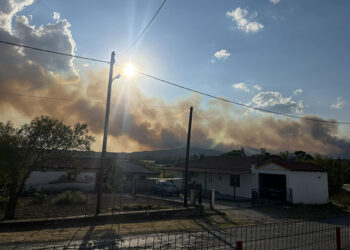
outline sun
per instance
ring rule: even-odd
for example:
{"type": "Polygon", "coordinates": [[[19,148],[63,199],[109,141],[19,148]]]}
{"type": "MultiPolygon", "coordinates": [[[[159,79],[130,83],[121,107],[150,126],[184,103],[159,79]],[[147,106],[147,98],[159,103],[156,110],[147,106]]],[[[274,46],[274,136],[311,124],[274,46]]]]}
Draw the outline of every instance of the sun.
{"type": "Polygon", "coordinates": [[[130,63],[128,64],[124,67],[124,73],[127,77],[131,77],[134,76],[136,72],[135,71],[135,67],[131,64],[130,63]]]}

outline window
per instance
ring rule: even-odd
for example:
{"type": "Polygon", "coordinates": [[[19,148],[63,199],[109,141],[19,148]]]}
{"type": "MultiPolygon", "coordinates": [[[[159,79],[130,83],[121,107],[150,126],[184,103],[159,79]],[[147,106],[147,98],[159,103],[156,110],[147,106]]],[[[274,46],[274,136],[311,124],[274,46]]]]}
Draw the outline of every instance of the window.
{"type": "Polygon", "coordinates": [[[218,177],[219,180],[222,180],[222,176],[220,174],[218,177]]]}
{"type": "Polygon", "coordinates": [[[240,176],[238,175],[231,175],[230,178],[230,186],[233,186],[240,187],[240,176]]]}

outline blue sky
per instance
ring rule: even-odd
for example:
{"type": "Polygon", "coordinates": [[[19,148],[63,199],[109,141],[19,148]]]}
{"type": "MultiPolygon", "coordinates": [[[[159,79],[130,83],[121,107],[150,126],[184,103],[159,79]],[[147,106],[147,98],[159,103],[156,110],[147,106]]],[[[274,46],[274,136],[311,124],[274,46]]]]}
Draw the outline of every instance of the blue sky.
{"type": "MultiPolygon", "coordinates": [[[[350,115],[347,111],[346,104],[339,110],[330,107],[337,102],[337,97],[342,97],[345,103],[350,99],[350,55],[349,2],[344,0],[336,1],[320,1],[282,0],[276,4],[267,1],[177,1],[169,0],[147,32],[135,47],[126,55],[119,56],[118,60],[123,63],[130,61],[141,70],[191,87],[242,102],[249,103],[256,93],[252,91],[247,92],[231,87],[236,83],[244,83],[248,86],[259,85],[263,91],[278,91],[285,97],[292,96],[295,89],[303,89],[302,93],[292,98],[303,101],[305,114],[316,114],[325,118],[334,118],[340,120],[350,120],[350,115]],[[247,32],[237,29],[237,25],[225,13],[238,8],[246,9],[251,20],[262,24],[263,28],[257,32],[247,32]],[[212,63],[214,53],[223,49],[227,50],[230,54],[229,58],[212,63]]],[[[33,15],[32,23],[38,25],[51,22],[54,10],[70,22],[72,34],[77,46],[76,54],[108,59],[110,52],[124,50],[138,35],[160,5],[161,0],[137,1],[96,1],[46,1],[38,0],[21,13],[25,15],[33,15]]],[[[182,91],[140,78],[140,84],[147,82],[143,90],[148,91],[147,87],[152,86],[151,95],[159,95],[171,100],[186,93],[182,91]]]]}
{"type": "MultiPolygon", "coordinates": [[[[58,21],[53,19],[54,11],[60,14],[59,20],[66,19],[70,25],[69,29],[76,44],[75,54],[109,60],[111,50],[117,51],[117,60],[123,64],[131,62],[138,70],[208,93],[261,108],[297,115],[315,115],[327,119],[333,118],[342,121],[350,121],[350,115],[348,111],[350,96],[350,55],[349,51],[350,33],[348,26],[350,22],[350,2],[346,0],[331,1],[321,0],[279,0],[244,1],[222,0],[218,1],[200,0],[168,0],[148,30],[136,45],[126,53],[118,55],[134,41],[161,4],[162,0],[125,0],[85,1],[37,0],[16,14],[30,17],[30,24],[37,27],[58,21]]],[[[166,102],[174,103],[190,95],[186,91],[162,84],[153,80],[138,76],[133,80],[146,96],[161,98],[166,102]]],[[[106,66],[100,64],[75,60],[74,64],[82,72],[97,70],[106,66]],[[82,65],[89,64],[88,68],[82,65]]],[[[344,136],[350,132],[349,126],[341,126],[340,134],[344,136]]]]}

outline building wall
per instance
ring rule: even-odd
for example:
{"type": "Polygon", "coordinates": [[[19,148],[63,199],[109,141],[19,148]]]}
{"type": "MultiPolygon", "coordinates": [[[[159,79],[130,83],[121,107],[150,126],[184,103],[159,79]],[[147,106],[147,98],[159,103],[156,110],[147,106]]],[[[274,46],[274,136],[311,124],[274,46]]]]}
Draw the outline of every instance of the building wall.
{"type": "Polygon", "coordinates": [[[295,172],[297,171],[289,173],[289,186],[293,191],[293,203],[312,204],[323,204],[328,203],[329,199],[328,188],[328,177],[326,172],[295,172]]]}
{"type": "Polygon", "coordinates": [[[25,190],[34,189],[38,191],[42,189],[44,190],[57,191],[69,189],[74,190],[89,191],[93,191],[95,188],[95,181],[96,173],[92,172],[83,172],[77,175],[75,181],[69,181],[67,172],[63,171],[33,171],[30,176],[27,180],[25,184],[25,190]]]}
{"type": "MultiPolygon", "coordinates": [[[[190,174],[190,178],[189,183],[196,183],[202,185],[202,189],[211,190],[213,189],[220,193],[220,194],[233,196],[234,192],[234,187],[230,185],[230,175],[208,174],[202,173],[198,173],[194,175],[190,174]],[[205,180],[206,177],[206,182],[205,180]]],[[[254,175],[250,174],[245,174],[240,176],[240,187],[236,187],[236,196],[238,197],[251,198],[251,187],[255,179],[254,175]]],[[[182,179],[175,179],[174,184],[182,191],[182,179]]],[[[174,177],[177,178],[182,178],[182,172],[175,172],[174,177]]]]}
{"type": "MultiPolygon", "coordinates": [[[[328,203],[329,199],[328,188],[328,177],[327,172],[317,172],[295,171],[290,171],[283,168],[275,164],[269,164],[261,168],[256,169],[256,173],[277,174],[282,174],[286,175],[286,187],[287,189],[291,188],[293,195],[293,203],[298,204],[323,204],[328,203]]],[[[258,176],[256,176],[256,182],[258,187],[258,176]]]]}
{"type": "MultiPolygon", "coordinates": [[[[277,174],[286,175],[286,189],[292,189],[293,203],[312,204],[323,204],[328,203],[329,199],[328,188],[328,177],[326,172],[291,171],[275,164],[269,164],[257,169],[253,168],[251,174],[245,174],[240,176],[240,187],[236,187],[236,196],[248,198],[251,198],[251,189],[259,187],[259,180],[258,173],[271,174],[277,174]]],[[[230,175],[207,174],[206,181],[206,189],[209,190],[214,189],[222,194],[230,195],[233,196],[233,188],[230,184],[230,175]]],[[[189,183],[195,182],[201,184],[203,189],[205,188],[205,173],[198,173],[198,175],[192,176],[191,175],[189,183]]],[[[182,189],[182,179],[174,180],[174,184],[179,188],[182,189]]],[[[175,172],[174,178],[182,178],[182,172],[175,172]]]]}

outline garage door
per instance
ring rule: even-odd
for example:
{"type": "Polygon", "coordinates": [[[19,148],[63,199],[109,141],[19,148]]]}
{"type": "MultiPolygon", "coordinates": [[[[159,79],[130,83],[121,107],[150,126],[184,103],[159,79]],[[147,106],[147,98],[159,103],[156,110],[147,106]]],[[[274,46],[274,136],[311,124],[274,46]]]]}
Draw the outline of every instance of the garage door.
{"type": "Polygon", "coordinates": [[[259,190],[260,198],[267,199],[275,200],[286,201],[286,175],[274,174],[259,174],[259,190]]]}

